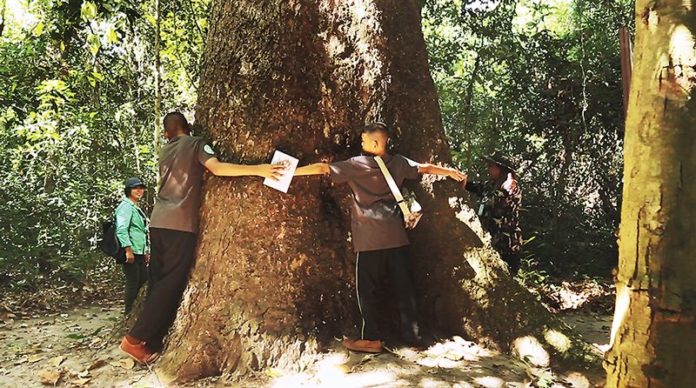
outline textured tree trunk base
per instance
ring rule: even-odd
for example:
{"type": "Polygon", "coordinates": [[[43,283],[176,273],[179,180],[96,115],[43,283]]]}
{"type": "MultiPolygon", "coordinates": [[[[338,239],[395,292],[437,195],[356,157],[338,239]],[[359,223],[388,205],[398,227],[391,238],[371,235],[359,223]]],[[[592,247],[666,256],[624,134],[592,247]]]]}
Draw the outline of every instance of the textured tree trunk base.
{"type": "Polygon", "coordinates": [[[146,295],[147,286],[141,287],[141,289],[134,303],[130,313],[128,315],[122,316],[120,320],[114,324],[108,336],[110,342],[119,342],[122,337],[126,335],[131,327],[133,327],[143,307],[146,295]]]}
{"type": "MultiPolygon", "coordinates": [[[[490,245],[490,237],[484,233],[474,212],[461,199],[451,196],[444,209],[436,209],[439,198],[447,193],[428,194],[429,181],[418,197],[426,208],[434,210],[413,233],[412,251],[417,277],[420,321],[427,337],[440,338],[460,335],[504,352],[508,352],[535,365],[582,369],[601,367],[599,351],[584,341],[559,319],[549,312],[525,289],[509,276],[504,264],[490,245]],[[437,234],[445,230],[458,238],[447,240],[427,237],[434,229],[437,234]]],[[[266,279],[269,284],[255,284],[251,290],[243,290],[246,276],[236,279],[226,279],[218,275],[216,270],[226,262],[225,256],[209,257],[202,261],[200,256],[165,354],[157,369],[163,380],[183,382],[209,376],[224,375],[236,378],[270,367],[297,372],[306,369],[342,335],[356,336],[359,331],[355,324],[359,321],[354,294],[354,276],[352,271],[343,271],[341,276],[331,276],[318,282],[318,292],[327,297],[299,294],[292,301],[281,302],[263,311],[254,311],[256,302],[262,300],[265,286],[272,288],[281,284],[281,278],[266,279]],[[323,311],[343,311],[331,324],[311,319],[312,325],[300,322],[304,313],[311,314],[312,309],[321,316],[323,311]],[[294,310],[293,317],[287,315],[293,305],[306,305],[308,310],[294,310]],[[321,289],[322,285],[337,282],[338,289],[321,289]],[[197,274],[207,274],[204,280],[197,274]]],[[[451,182],[435,182],[435,187],[461,194],[451,182]]],[[[305,257],[315,267],[319,258],[305,257]]],[[[351,256],[350,264],[344,266],[352,269],[354,263],[351,256]]],[[[390,316],[388,307],[384,315],[390,316]]]]}
{"type": "Polygon", "coordinates": [[[619,264],[616,285],[616,304],[611,336],[611,348],[606,354],[607,387],[690,387],[696,385],[696,267],[694,262],[696,219],[696,130],[696,101],[694,94],[696,83],[694,41],[696,34],[696,10],[691,2],[637,0],[636,5],[636,52],[626,124],[624,182],[619,248],[619,264]]]}
{"type": "MultiPolygon", "coordinates": [[[[421,162],[447,163],[451,161],[443,129],[434,85],[430,77],[420,22],[420,7],[414,0],[365,0],[304,2],[281,0],[260,2],[221,0],[214,4],[199,92],[197,123],[206,130],[223,158],[248,163],[267,162],[275,148],[296,156],[305,164],[322,160],[341,160],[357,154],[354,129],[367,121],[382,120],[393,129],[395,144],[401,153],[421,162]]],[[[333,187],[325,177],[295,178],[288,195],[272,191],[253,178],[209,179],[205,182],[197,260],[163,358],[157,368],[167,379],[181,381],[221,374],[233,377],[270,367],[298,370],[310,363],[338,336],[357,334],[358,312],[354,289],[355,259],[349,239],[349,193],[346,187],[333,187]]],[[[508,275],[471,209],[463,204],[464,190],[453,182],[425,179],[416,192],[427,213],[411,237],[421,322],[428,332],[443,336],[462,335],[505,351],[514,350],[523,356],[536,347],[539,363],[562,361],[592,363],[598,359],[594,352],[508,275]]],[[[385,315],[393,314],[392,304],[385,304],[385,315]]]]}

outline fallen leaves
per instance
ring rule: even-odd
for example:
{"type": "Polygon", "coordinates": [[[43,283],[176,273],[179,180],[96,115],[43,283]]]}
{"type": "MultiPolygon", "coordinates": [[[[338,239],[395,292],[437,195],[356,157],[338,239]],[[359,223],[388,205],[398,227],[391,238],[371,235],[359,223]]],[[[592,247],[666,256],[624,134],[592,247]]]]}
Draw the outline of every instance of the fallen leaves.
{"type": "Polygon", "coordinates": [[[115,361],[108,363],[114,367],[120,367],[124,369],[132,369],[135,365],[135,361],[129,358],[125,358],[118,361],[115,361]]]}
{"type": "Polygon", "coordinates": [[[73,311],[65,309],[42,314],[43,309],[33,309],[34,303],[23,305],[18,297],[16,303],[5,310],[0,302],[0,341],[3,345],[0,349],[0,360],[4,361],[4,365],[0,365],[0,386],[17,386],[74,387],[105,386],[104,381],[110,381],[115,376],[121,377],[148,373],[140,369],[132,359],[123,359],[108,352],[99,354],[93,350],[108,348],[113,351],[114,344],[108,339],[115,322],[121,322],[121,301],[114,302],[114,307],[110,306],[111,302],[101,307],[77,308],[73,311]],[[107,367],[113,361],[114,368],[107,367]],[[7,311],[11,308],[20,311],[7,311]]]}
{"type": "Polygon", "coordinates": [[[68,318],[67,310],[77,305],[89,305],[96,301],[102,302],[106,300],[120,300],[120,294],[122,290],[118,287],[114,287],[116,281],[120,281],[120,274],[114,273],[113,259],[105,258],[98,265],[92,266],[85,275],[83,279],[89,279],[89,283],[83,281],[78,284],[67,284],[63,278],[51,276],[43,277],[36,285],[36,289],[29,290],[20,287],[15,289],[3,289],[0,293],[0,327],[6,327],[10,325],[12,320],[25,319],[39,312],[53,314],[57,317],[68,318]]]}
{"type": "Polygon", "coordinates": [[[72,377],[76,377],[82,379],[86,378],[90,378],[90,372],[86,370],[79,372],[71,371],[71,375],[72,377]]]}
{"type": "Polygon", "coordinates": [[[88,368],[87,370],[90,371],[97,369],[107,364],[107,362],[103,359],[99,359],[91,364],[88,368]]]}
{"type": "Polygon", "coordinates": [[[57,356],[49,360],[49,362],[52,366],[56,367],[60,366],[61,363],[67,358],[64,356],[57,356]]]}
{"type": "Polygon", "coordinates": [[[28,357],[26,356],[24,356],[18,359],[14,362],[15,365],[19,365],[27,362],[28,361],[28,357]]]}
{"type": "Polygon", "coordinates": [[[43,359],[44,359],[44,357],[43,355],[35,354],[30,356],[29,356],[27,360],[30,363],[35,363],[43,359]]]}
{"type": "Polygon", "coordinates": [[[72,381],[72,383],[79,386],[83,386],[90,382],[91,378],[82,378],[72,381]]]}
{"type": "Polygon", "coordinates": [[[37,375],[41,383],[45,385],[56,385],[62,376],[62,370],[54,369],[43,369],[38,372],[37,375]]]}
{"type": "Polygon", "coordinates": [[[264,370],[264,371],[266,375],[272,378],[278,378],[282,376],[283,376],[283,372],[281,370],[274,368],[268,368],[264,370]]]}
{"type": "Polygon", "coordinates": [[[132,369],[135,365],[135,361],[129,358],[122,360],[121,361],[121,365],[126,369],[132,369]]]}

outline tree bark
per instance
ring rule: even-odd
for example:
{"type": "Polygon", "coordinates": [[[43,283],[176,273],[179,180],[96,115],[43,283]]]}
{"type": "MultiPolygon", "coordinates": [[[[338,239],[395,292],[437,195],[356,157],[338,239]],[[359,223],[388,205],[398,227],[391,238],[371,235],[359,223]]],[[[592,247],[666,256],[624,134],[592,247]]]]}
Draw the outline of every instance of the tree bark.
{"type": "MultiPolygon", "coordinates": [[[[196,120],[212,139],[223,159],[246,163],[267,162],[275,148],[297,156],[303,164],[324,160],[341,160],[360,153],[354,129],[371,120],[384,120],[394,131],[397,151],[421,162],[450,163],[450,156],[441,121],[435,88],[429,73],[425,45],[420,26],[420,10],[417,0],[339,1],[220,1],[213,8],[200,84],[196,120]]],[[[325,177],[295,178],[288,195],[265,188],[257,178],[226,179],[209,177],[205,182],[197,261],[159,368],[160,374],[181,381],[217,374],[239,375],[268,367],[301,369],[342,334],[356,334],[357,306],[354,296],[354,255],[349,242],[348,188],[332,186],[325,177]]],[[[465,335],[506,350],[514,343],[534,344],[549,350],[555,359],[593,360],[593,352],[509,276],[471,209],[464,205],[463,190],[451,181],[425,179],[416,189],[427,214],[411,237],[422,324],[435,335],[465,335]]]]}
{"type": "Polygon", "coordinates": [[[162,134],[160,125],[162,96],[161,89],[161,27],[161,0],[155,0],[154,8],[155,16],[155,40],[154,44],[155,66],[154,70],[155,92],[154,117],[155,116],[153,132],[153,154],[158,154],[160,149],[162,134]]]}
{"type": "Polygon", "coordinates": [[[612,348],[606,353],[607,387],[692,387],[696,378],[696,267],[694,263],[696,219],[696,119],[696,107],[692,92],[695,78],[694,31],[696,27],[696,13],[685,2],[674,0],[657,2],[644,0],[636,2],[636,34],[635,61],[626,123],[624,187],[619,247],[619,268],[617,280],[617,300],[611,339],[612,348]]]}

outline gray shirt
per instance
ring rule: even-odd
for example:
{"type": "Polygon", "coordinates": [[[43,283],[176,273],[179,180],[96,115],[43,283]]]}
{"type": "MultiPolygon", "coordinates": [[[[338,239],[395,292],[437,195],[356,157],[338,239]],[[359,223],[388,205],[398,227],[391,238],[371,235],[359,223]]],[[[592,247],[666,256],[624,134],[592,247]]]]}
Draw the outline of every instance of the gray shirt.
{"type": "Polygon", "coordinates": [[[159,159],[160,187],[157,195],[151,218],[150,227],[197,233],[198,231],[202,181],[205,170],[204,163],[215,155],[211,147],[202,138],[191,136],[181,136],[172,139],[160,150],[159,159]]]}
{"type": "MultiPolygon", "coordinates": [[[[409,244],[401,212],[376,162],[372,156],[357,156],[347,160],[330,164],[330,177],[335,184],[347,183],[351,189],[353,202],[351,209],[351,225],[353,245],[356,252],[369,251],[401,247],[409,244]]],[[[383,160],[399,188],[405,179],[419,179],[418,164],[400,155],[384,155],[383,160]]]]}

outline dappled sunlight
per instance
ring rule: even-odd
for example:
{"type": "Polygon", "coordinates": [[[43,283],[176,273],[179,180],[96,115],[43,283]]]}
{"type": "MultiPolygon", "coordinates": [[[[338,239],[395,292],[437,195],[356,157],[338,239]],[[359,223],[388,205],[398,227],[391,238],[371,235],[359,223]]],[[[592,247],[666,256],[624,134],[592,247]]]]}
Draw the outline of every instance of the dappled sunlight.
{"type": "Polygon", "coordinates": [[[410,348],[397,348],[388,353],[369,355],[336,351],[324,355],[307,369],[300,372],[281,371],[274,369],[264,374],[273,378],[269,385],[275,387],[355,387],[378,386],[409,386],[432,387],[452,386],[465,387],[522,387],[527,377],[526,366],[520,361],[456,336],[436,343],[422,351],[416,351],[410,348]]]}
{"type": "Polygon", "coordinates": [[[598,349],[603,353],[607,352],[610,348],[612,346],[608,343],[601,344],[597,343],[592,343],[592,345],[596,347],[598,349]]]}
{"type": "Polygon", "coordinates": [[[567,32],[572,23],[571,19],[572,15],[570,14],[572,3],[570,0],[545,0],[543,1],[524,3],[520,3],[516,8],[516,16],[514,20],[515,28],[521,31],[537,29],[542,28],[547,31],[560,35],[567,32]],[[554,10],[554,12],[547,13],[540,17],[540,4],[554,10]]]}
{"type": "Polygon", "coordinates": [[[629,309],[630,303],[630,289],[626,285],[622,284],[617,284],[617,289],[616,291],[617,295],[614,318],[612,324],[610,336],[609,349],[613,346],[617,333],[619,329],[623,324],[626,318],[629,309]]]}
{"type": "Polygon", "coordinates": [[[490,234],[486,233],[483,229],[481,222],[473,208],[469,207],[461,197],[450,197],[448,200],[449,206],[453,209],[458,210],[456,214],[457,219],[465,224],[481,239],[484,244],[490,244],[490,234]]]}
{"type": "Polygon", "coordinates": [[[320,361],[317,364],[317,377],[319,381],[328,383],[334,381],[338,381],[344,378],[348,371],[343,364],[347,361],[348,358],[346,354],[333,354],[320,361]]]}
{"type": "MultiPolygon", "coordinates": [[[[423,377],[418,383],[418,387],[423,388],[438,388],[443,387],[443,383],[435,378],[423,377]]],[[[472,388],[476,387],[476,386],[467,382],[458,382],[454,384],[453,383],[452,387],[459,388],[472,388]]]]}
{"type": "MultiPolygon", "coordinates": [[[[290,387],[315,386],[338,387],[351,387],[381,385],[387,385],[397,380],[396,376],[393,372],[386,370],[367,371],[362,373],[350,373],[352,367],[347,364],[350,360],[347,352],[330,353],[315,363],[310,370],[296,373],[289,372],[284,373],[274,369],[273,374],[277,375],[270,386],[277,387],[290,387]]],[[[373,356],[365,356],[369,358],[373,356]]]]}
{"type": "Polygon", "coordinates": [[[572,344],[570,339],[564,334],[556,330],[552,329],[547,329],[544,333],[544,337],[547,343],[548,343],[558,351],[558,352],[563,353],[567,352],[571,347],[572,344]]]}
{"type": "Polygon", "coordinates": [[[446,358],[426,357],[417,361],[418,364],[426,367],[433,368],[440,368],[449,369],[458,367],[459,363],[457,361],[446,358]]]}
{"type": "Polygon", "coordinates": [[[133,381],[124,381],[120,383],[115,383],[114,387],[137,387],[160,388],[165,388],[170,385],[163,383],[161,379],[157,376],[155,372],[150,372],[143,378],[138,380],[134,383],[133,381]]]}
{"type": "Polygon", "coordinates": [[[694,39],[693,35],[688,27],[684,25],[678,25],[672,33],[670,41],[669,52],[672,57],[673,62],[678,65],[689,66],[696,64],[696,59],[694,55],[694,39]]]}
{"type": "Polygon", "coordinates": [[[15,0],[6,0],[6,14],[10,24],[14,24],[21,29],[27,29],[33,27],[38,21],[38,17],[31,12],[30,5],[27,1],[15,0]]]}
{"type": "Polygon", "coordinates": [[[270,386],[279,388],[283,387],[304,386],[308,384],[311,379],[311,375],[304,373],[298,373],[296,374],[288,375],[280,377],[274,380],[273,384],[270,386]]]}
{"type": "Polygon", "coordinates": [[[473,379],[476,383],[483,387],[490,388],[501,388],[506,387],[506,382],[500,378],[492,376],[486,376],[484,377],[480,377],[473,379]]]}
{"type": "Polygon", "coordinates": [[[659,19],[659,17],[658,12],[651,8],[648,14],[647,19],[648,28],[651,33],[655,33],[657,31],[657,27],[659,19]]]}
{"type": "Polygon", "coordinates": [[[329,387],[357,387],[376,386],[391,385],[398,380],[397,376],[390,371],[384,370],[380,370],[358,373],[347,373],[341,370],[341,363],[333,365],[328,364],[321,367],[319,371],[315,374],[307,372],[284,375],[275,379],[271,386],[279,388],[292,387],[320,386],[329,387]]]}
{"type": "Polygon", "coordinates": [[[477,0],[472,1],[465,1],[463,5],[464,8],[469,10],[489,12],[493,10],[500,4],[500,0],[483,0],[485,1],[477,0]]]}
{"type": "Polygon", "coordinates": [[[588,378],[583,374],[579,372],[571,372],[564,376],[564,380],[570,384],[573,388],[590,388],[592,385],[588,378]]]}
{"type": "MultiPolygon", "coordinates": [[[[491,235],[484,230],[480,220],[474,209],[467,205],[463,198],[459,197],[448,197],[449,206],[456,211],[456,218],[465,225],[467,230],[479,241],[481,245],[473,246],[469,246],[466,257],[468,265],[474,270],[476,281],[486,282],[490,281],[493,274],[492,267],[505,267],[505,264],[500,260],[487,260],[481,255],[475,253],[479,247],[490,247],[491,241],[491,235]]],[[[495,252],[492,250],[487,250],[487,252],[495,252]]]]}
{"type": "MultiPolygon", "coordinates": [[[[588,388],[598,381],[597,377],[581,371],[568,371],[559,374],[548,367],[549,357],[537,339],[531,336],[519,338],[517,343],[524,362],[456,336],[449,339],[439,341],[423,351],[418,352],[407,348],[392,349],[393,353],[386,353],[378,355],[364,355],[337,351],[327,354],[306,370],[299,373],[276,374],[270,385],[276,387],[367,387],[383,386],[398,387],[414,386],[425,387],[526,387],[535,382],[552,382],[562,387],[588,388]]],[[[550,329],[546,335],[558,346],[562,348],[567,340],[550,329]]]]}
{"type": "MultiPolygon", "coordinates": [[[[536,368],[510,356],[456,336],[441,340],[424,350],[418,351],[408,348],[392,349],[393,353],[370,355],[350,353],[340,348],[337,340],[332,352],[314,355],[307,363],[301,362],[285,364],[287,368],[273,367],[252,373],[252,381],[244,381],[242,386],[303,387],[326,387],[330,388],[355,387],[528,387],[530,382],[546,381],[550,379],[564,387],[590,387],[600,379],[595,375],[589,375],[582,371],[567,371],[563,373],[544,367],[536,368]]],[[[158,377],[153,370],[142,368],[124,369],[119,363],[123,358],[117,348],[108,346],[106,353],[99,353],[99,359],[108,361],[112,365],[90,371],[95,386],[136,387],[164,387],[171,376],[164,374],[158,377]]],[[[72,346],[73,341],[63,336],[65,330],[78,324],[90,333],[96,327],[112,324],[111,318],[119,315],[118,311],[113,309],[106,313],[96,308],[70,315],[70,319],[60,320],[56,324],[44,325],[45,317],[26,321],[28,326],[48,330],[53,325],[57,335],[56,350],[64,349],[68,345],[72,346]]],[[[66,360],[63,365],[77,371],[93,362],[94,353],[90,351],[78,353],[74,359],[66,360]]],[[[203,381],[201,386],[227,386],[234,385],[223,377],[212,377],[210,381],[203,381]]],[[[594,320],[586,315],[577,315],[576,322],[594,323],[597,328],[609,323],[607,319],[594,320]]],[[[36,331],[19,332],[27,340],[35,340],[36,331]]],[[[25,362],[25,373],[35,373],[30,363],[25,362]]],[[[7,357],[9,349],[5,349],[5,353],[0,352],[0,357],[7,357]]]]}
{"type": "Polygon", "coordinates": [[[519,357],[519,358],[537,366],[548,366],[550,363],[550,357],[548,352],[543,347],[539,340],[532,336],[523,336],[525,337],[520,337],[514,340],[512,346],[513,353],[519,357]]]}
{"type": "Polygon", "coordinates": [[[667,64],[662,64],[663,70],[660,74],[661,83],[666,78],[668,88],[664,88],[671,98],[679,100],[684,100],[689,98],[690,91],[693,88],[694,66],[696,66],[696,56],[694,52],[694,37],[689,28],[685,25],[678,25],[670,29],[669,56],[667,64]]]}
{"type": "Polygon", "coordinates": [[[572,329],[581,333],[584,340],[591,344],[603,354],[609,349],[609,333],[612,321],[612,315],[607,315],[587,316],[583,314],[575,313],[571,313],[569,314],[564,314],[563,321],[571,327],[572,329]]]}
{"type": "Polygon", "coordinates": [[[364,19],[368,15],[366,7],[366,4],[362,2],[355,2],[350,8],[350,10],[353,15],[354,20],[360,20],[364,19]]]}
{"type": "MultiPolygon", "coordinates": [[[[23,294],[42,288],[44,282],[81,291],[94,283],[85,273],[95,252],[78,243],[91,235],[96,246],[100,219],[112,220],[112,201],[123,195],[120,181],[133,172],[149,183],[161,175],[177,188],[141,202],[143,210],[166,211],[191,233],[199,230],[196,249],[160,267],[170,241],[155,241],[150,277],[155,280],[173,264],[181,275],[171,283],[175,291],[143,304],[168,308],[170,314],[152,315],[155,339],[132,330],[152,351],[168,329],[166,349],[157,365],[173,379],[205,377],[215,383],[281,387],[442,386],[503,387],[536,385],[535,373],[555,373],[556,360],[600,361],[578,333],[570,331],[544,303],[545,294],[531,295],[524,279],[543,285],[569,277],[608,275],[616,255],[615,230],[620,213],[623,124],[620,96],[616,27],[633,18],[627,3],[610,7],[569,0],[533,0],[518,3],[499,0],[461,0],[405,3],[358,0],[350,2],[244,2],[193,0],[174,12],[160,1],[122,2],[123,7],[109,7],[93,0],[2,0],[16,24],[26,19],[25,41],[12,42],[10,23],[1,39],[9,85],[3,95],[8,114],[0,113],[4,156],[9,192],[3,211],[12,257],[2,278],[23,294]],[[409,231],[410,248],[401,222],[385,223],[386,215],[399,215],[392,195],[376,199],[383,214],[364,213],[353,181],[339,187],[340,160],[360,153],[361,124],[380,119],[396,150],[419,161],[462,168],[487,191],[476,198],[478,184],[463,187],[455,171],[412,166],[406,172],[427,215],[417,230],[409,231]],[[196,117],[195,134],[218,150],[221,159],[244,164],[266,163],[275,148],[297,156],[303,164],[335,165],[331,174],[298,178],[287,194],[266,189],[259,176],[241,178],[222,175],[267,175],[268,166],[230,167],[218,178],[203,169],[205,179],[174,169],[163,175],[169,160],[158,160],[157,150],[162,144],[162,114],[173,107],[196,117]],[[417,320],[428,348],[389,349],[380,355],[346,352],[337,336],[359,334],[391,344],[407,328],[415,338],[417,320]],[[362,268],[360,228],[375,226],[365,238],[373,248],[389,253],[388,264],[362,268]],[[198,190],[203,181],[202,192],[189,209],[174,198],[198,190]],[[505,152],[513,164],[485,157],[505,152]],[[363,271],[378,286],[364,290],[363,271]],[[432,25],[437,35],[423,35],[422,25],[432,25]],[[375,334],[365,330],[365,320],[375,320],[375,334]],[[418,184],[417,171],[431,173],[418,184]]],[[[672,47],[658,49],[694,64],[694,39],[676,23],[669,24],[672,47]]],[[[122,296],[121,265],[108,262],[116,285],[106,293],[90,293],[89,303],[122,296]]],[[[569,288],[560,290],[560,306],[581,306],[590,298],[569,288]]],[[[8,364],[35,356],[22,344],[6,358],[8,364]]],[[[41,364],[47,366],[56,347],[46,339],[41,364]]],[[[97,360],[125,375],[116,356],[97,360]]],[[[86,344],[100,333],[84,327],[80,335],[86,344]]],[[[133,381],[130,386],[162,386],[157,379],[133,381]]],[[[77,372],[91,367],[86,355],[77,372]]],[[[77,352],[65,346],[55,356],[77,352]]],[[[368,183],[385,186],[380,175],[368,183]]],[[[132,317],[119,327],[127,334],[132,317]]],[[[377,172],[361,167],[358,175],[377,172]]],[[[174,120],[180,130],[186,121],[174,120]]]]}
{"type": "Polygon", "coordinates": [[[559,311],[576,310],[589,307],[594,308],[599,308],[605,310],[612,308],[614,301],[613,291],[615,286],[607,281],[600,281],[589,279],[578,281],[563,281],[560,285],[554,284],[529,285],[535,294],[543,295],[544,303],[554,311],[559,311]]]}
{"type": "Polygon", "coordinates": [[[472,342],[465,340],[459,336],[455,336],[450,340],[438,343],[430,347],[425,353],[428,356],[419,361],[419,365],[432,366],[447,367],[437,363],[437,360],[466,361],[477,361],[484,357],[491,357],[495,354],[487,349],[483,348],[472,342]]]}

